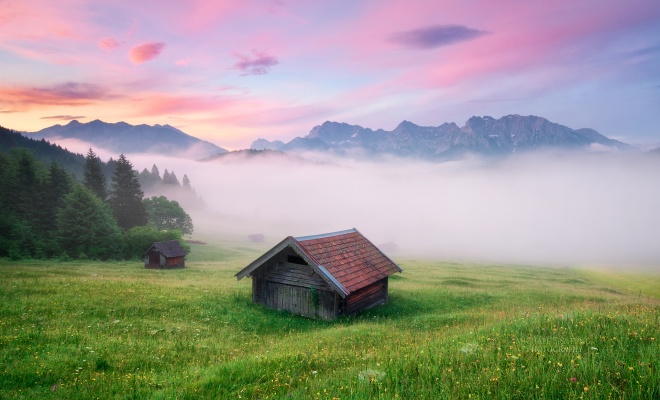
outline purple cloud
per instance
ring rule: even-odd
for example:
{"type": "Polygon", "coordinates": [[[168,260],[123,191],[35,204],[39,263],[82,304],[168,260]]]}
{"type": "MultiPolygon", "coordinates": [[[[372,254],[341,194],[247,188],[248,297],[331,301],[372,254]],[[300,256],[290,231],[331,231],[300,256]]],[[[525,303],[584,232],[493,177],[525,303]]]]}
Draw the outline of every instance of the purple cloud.
{"type": "Polygon", "coordinates": [[[431,49],[449,45],[463,41],[471,40],[489,33],[489,32],[474,29],[459,25],[437,25],[433,26],[395,33],[390,37],[390,41],[410,48],[423,49],[431,49]]]}
{"type": "Polygon", "coordinates": [[[253,50],[253,57],[238,54],[239,61],[233,66],[237,69],[243,72],[241,75],[260,75],[267,74],[272,66],[277,65],[279,62],[277,58],[266,53],[253,50]]]}
{"type": "Polygon", "coordinates": [[[42,117],[39,119],[46,120],[59,120],[68,121],[75,120],[84,119],[87,117],[85,116],[81,116],[61,115],[55,115],[57,116],[52,116],[42,117]]]}
{"type": "Polygon", "coordinates": [[[93,84],[74,82],[67,82],[49,87],[35,88],[31,89],[36,93],[40,93],[46,97],[51,99],[76,100],[101,99],[110,97],[105,89],[97,85],[93,84]]]}

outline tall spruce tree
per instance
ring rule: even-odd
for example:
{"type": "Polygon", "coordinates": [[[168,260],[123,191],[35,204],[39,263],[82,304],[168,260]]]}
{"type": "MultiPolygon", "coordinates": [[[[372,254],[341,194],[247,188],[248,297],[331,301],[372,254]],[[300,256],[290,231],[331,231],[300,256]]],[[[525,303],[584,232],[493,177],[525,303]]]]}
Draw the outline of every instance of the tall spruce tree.
{"type": "Polygon", "coordinates": [[[85,161],[84,177],[83,181],[84,185],[100,198],[102,201],[106,201],[108,197],[106,179],[102,171],[101,162],[100,158],[93,152],[92,148],[90,148],[86,156],[85,161]]]}
{"type": "Polygon", "coordinates": [[[107,204],[103,202],[89,190],[79,185],[74,185],[72,191],[62,199],[62,205],[58,210],[56,235],[60,248],[70,256],[77,258],[84,254],[89,257],[102,259],[117,258],[119,254],[121,237],[117,225],[107,204]]]}
{"type": "Polygon", "coordinates": [[[175,185],[180,186],[178,179],[175,174],[174,171],[170,172],[167,171],[167,168],[164,173],[162,183],[168,185],[175,185]]]}
{"type": "Polygon", "coordinates": [[[142,201],[143,195],[137,176],[130,161],[122,153],[116,163],[116,167],[112,179],[112,193],[109,202],[114,215],[120,228],[126,230],[136,226],[142,226],[147,224],[147,213],[144,205],[142,201]]]}
{"type": "Polygon", "coordinates": [[[188,177],[184,174],[182,182],[182,187],[187,190],[192,191],[192,188],[191,183],[188,177]]]}
{"type": "Polygon", "coordinates": [[[45,192],[43,198],[43,203],[41,207],[42,215],[39,222],[44,232],[49,232],[56,224],[56,216],[58,207],[60,207],[65,196],[72,190],[73,180],[67,171],[61,166],[53,161],[49,166],[47,180],[45,187],[45,192]]]}

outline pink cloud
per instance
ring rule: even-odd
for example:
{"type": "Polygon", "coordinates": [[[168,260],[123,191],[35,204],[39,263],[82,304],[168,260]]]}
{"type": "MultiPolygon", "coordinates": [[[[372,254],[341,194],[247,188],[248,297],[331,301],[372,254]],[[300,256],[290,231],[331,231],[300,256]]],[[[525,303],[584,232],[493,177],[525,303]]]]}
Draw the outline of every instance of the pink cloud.
{"type": "Polygon", "coordinates": [[[129,57],[132,63],[138,65],[155,58],[160,54],[166,45],[164,42],[152,42],[132,47],[129,52],[129,57]]]}
{"type": "Polygon", "coordinates": [[[139,96],[145,100],[140,100],[140,105],[137,109],[136,116],[153,116],[170,115],[175,114],[180,115],[190,113],[201,113],[218,110],[222,107],[228,107],[235,101],[230,98],[216,96],[192,95],[174,95],[163,93],[144,93],[139,96]]]}
{"type": "Polygon", "coordinates": [[[176,61],[175,64],[175,65],[184,67],[189,65],[191,61],[191,58],[188,57],[188,58],[181,59],[176,61]]]}
{"type": "Polygon", "coordinates": [[[114,38],[110,37],[106,38],[99,41],[99,48],[103,49],[104,50],[110,50],[116,48],[120,46],[120,43],[115,40],[114,38]]]}

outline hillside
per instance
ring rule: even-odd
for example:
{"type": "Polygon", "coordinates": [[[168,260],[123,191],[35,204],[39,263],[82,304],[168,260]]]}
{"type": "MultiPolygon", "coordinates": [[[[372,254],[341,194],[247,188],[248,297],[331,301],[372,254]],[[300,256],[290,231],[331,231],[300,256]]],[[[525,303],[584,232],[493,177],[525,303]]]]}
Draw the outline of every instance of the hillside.
{"type": "Polygon", "coordinates": [[[226,152],[223,148],[189,135],[169,125],[132,125],[124,122],[108,123],[99,120],[95,120],[84,124],[74,120],[65,125],[55,125],[27,135],[39,139],[44,138],[48,140],[65,139],[74,139],[90,143],[92,147],[105,149],[115,153],[149,153],[195,159],[226,152]]]}
{"type": "MultiPolygon", "coordinates": [[[[0,151],[7,152],[13,148],[25,148],[35,155],[38,160],[46,164],[50,164],[53,161],[59,164],[75,176],[81,179],[84,169],[85,161],[85,157],[80,154],[74,153],[56,144],[51,143],[44,139],[38,140],[27,137],[18,132],[2,127],[0,127],[0,151]]],[[[102,168],[105,175],[109,177],[112,172],[112,168],[107,165],[107,163],[102,163],[102,168]]]]}

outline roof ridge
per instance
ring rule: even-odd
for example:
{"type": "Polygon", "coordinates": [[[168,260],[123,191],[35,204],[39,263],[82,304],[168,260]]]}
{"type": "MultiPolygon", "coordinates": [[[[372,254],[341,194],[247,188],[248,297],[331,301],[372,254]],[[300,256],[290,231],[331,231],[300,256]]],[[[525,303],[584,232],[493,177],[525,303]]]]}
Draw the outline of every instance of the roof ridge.
{"type": "Polygon", "coordinates": [[[340,231],[321,234],[305,236],[293,237],[296,241],[303,241],[312,240],[330,237],[348,234],[350,233],[354,233],[359,232],[354,228],[349,229],[340,231]]]}

